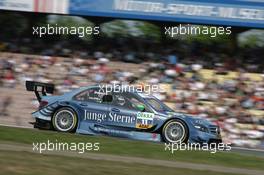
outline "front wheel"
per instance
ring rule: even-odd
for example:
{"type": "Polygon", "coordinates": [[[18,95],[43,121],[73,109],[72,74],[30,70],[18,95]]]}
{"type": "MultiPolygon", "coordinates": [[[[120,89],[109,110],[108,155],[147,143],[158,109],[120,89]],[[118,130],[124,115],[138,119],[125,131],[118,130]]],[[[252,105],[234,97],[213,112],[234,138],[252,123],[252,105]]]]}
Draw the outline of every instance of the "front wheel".
{"type": "Polygon", "coordinates": [[[76,113],[72,109],[67,107],[65,107],[58,109],[54,114],[52,119],[52,123],[55,130],[62,132],[71,132],[75,131],[77,124],[77,117],[76,113]]]}
{"type": "Polygon", "coordinates": [[[175,119],[168,121],[164,126],[162,130],[162,136],[165,142],[170,143],[183,143],[187,142],[188,138],[188,129],[185,123],[180,120],[176,119],[175,119]]]}

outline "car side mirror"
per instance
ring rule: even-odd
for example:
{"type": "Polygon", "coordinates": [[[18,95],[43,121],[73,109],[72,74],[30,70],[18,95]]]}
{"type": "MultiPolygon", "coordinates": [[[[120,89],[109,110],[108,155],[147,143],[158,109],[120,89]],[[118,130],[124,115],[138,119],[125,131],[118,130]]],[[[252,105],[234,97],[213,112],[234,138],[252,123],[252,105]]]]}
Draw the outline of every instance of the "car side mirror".
{"type": "Polygon", "coordinates": [[[102,99],[102,102],[112,102],[113,100],[113,99],[112,95],[104,95],[102,99]]]}
{"type": "Polygon", "coordinates": [[[136,108],[141,111],[141,112],[145,110],[145,106],[143,105],[137,105],[136,108]]]}

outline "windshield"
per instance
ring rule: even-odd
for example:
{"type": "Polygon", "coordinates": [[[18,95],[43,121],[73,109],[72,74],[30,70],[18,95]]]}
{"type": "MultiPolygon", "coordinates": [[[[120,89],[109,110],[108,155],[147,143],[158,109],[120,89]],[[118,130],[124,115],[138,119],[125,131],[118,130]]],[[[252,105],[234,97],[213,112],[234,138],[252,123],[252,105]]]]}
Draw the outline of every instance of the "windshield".
{"type": "Polygon", "coordinates": [[[149,105],[151,105],[151,107],[152,107],[158,112],[174,112],[172,109],[167,106],[161,101],[155,98],[144,98],[149,105]]]}

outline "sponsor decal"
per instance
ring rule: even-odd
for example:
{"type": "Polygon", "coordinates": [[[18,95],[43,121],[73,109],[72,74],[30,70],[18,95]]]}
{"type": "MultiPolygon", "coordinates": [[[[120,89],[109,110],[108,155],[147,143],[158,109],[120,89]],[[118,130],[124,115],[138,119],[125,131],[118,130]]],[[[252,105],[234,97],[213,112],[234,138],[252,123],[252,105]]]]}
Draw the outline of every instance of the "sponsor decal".
{"type": "Polygon", "coordinates": [[[138,112],[137,114],[137,118],[142,119],[153,120],[154,116],[154,113],[144,112],[138,112]]]}
{"type": "Polygon", "coordinates": [[[107,116],[106,113],[99,113],[93,112],[89,112],[85,110],[85,113],[84,120],[90,120],[95,121],[99,123],[101,123],[103,121],[107,120],[107,116]]]}
{"type": "Polygon", "coordinates": [[[129,135],[133,135],[132,132],[125,131],[113,129],[106,128],[100,127],[94,127],[94,130],[97,132],[108,133],[113,135],[118,134],[129,135]]]}
{"type": "Polygon", "coordinates": [[[136,119],[136,117],[134,116],[122,115],[115,113],[111,112],[109,113],[109,117],[107,117],[107,113],[94,112],[90,112],[86,110],[85,109],[85,113],[84,120],[88,120],[95,121],[99,123],[103,122],[103,121],[119,123],[123,123],[130,124],[135,123],[136,119]]]}
{"type": "Polygon", "coordinates": [[[153,113],[143,112],[138,112],[137,116],[136,127],[136,128],[143,129],[147,129],[152,127],[153,125],[153,121],[154,115],[153,113]]]}
{"type": "Polygon", "coordinates": [[[131,124],[136,123],[136,128],[145,129],[151,128],[153,125],[153,121],[154,115],[153,113],[143,112],[139,112],[138,111],[137,116],[132,116],[119,114],[111,112],[107,113],[99,112],[90,112],[86,110],[85,111],[84,120],[88,120],[93,121],[100,123],[104,121],[109,122],[121,123],[126,124],[131,124]]]}
{"type": "Polygon", "coordinates": [[[122,123],[126,123],[130,124],[135,122],[136,118],[133,116],[121,115],[114,113],[110,112],[109,115],[109,121],[112,122],[122,123]]]}

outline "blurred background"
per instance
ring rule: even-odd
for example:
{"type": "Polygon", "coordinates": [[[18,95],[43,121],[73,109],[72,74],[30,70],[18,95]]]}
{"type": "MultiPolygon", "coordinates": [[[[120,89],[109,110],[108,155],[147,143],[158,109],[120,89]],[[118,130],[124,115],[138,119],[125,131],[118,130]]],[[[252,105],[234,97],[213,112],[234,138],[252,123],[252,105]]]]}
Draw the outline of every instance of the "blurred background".
{"type": "MultiPolygon", "coordinates": [[[[168,10],[175,2],[170,0],[164,1],[153,1],[162,5],[162,9],[149,8],[151,1],[142,1],[142,8],[137,8],[125,1],[116,9],[116,4],[122,1],[93,0],[89,1],[82,0],[74,1],[44,1],[24,0],[20,2],[6,0],[0,3],[0,65],[0,123],[5,125],[30,126],[31,114],[38,105],[33,93],[26,91],[24,85],[26,80],[31,80],[56,84],[56,93],[61,94],[72,89],[97,83],[152,84],[159,84],[165,92],[152,94],[167,104],[176,111],[192,114],[208,119],[218,124],[221,128],[224,142],[238,146],[264,149],[264,42],[263,3],[259,1],[241,1],[237,0],[217,1],[223,5],[221,11],[233,9],[231,16],[221,16],[223,12],[219,12],[219,16],[204,13],[199,15],[194,13],[186,15],[189,7],[175,14],[168,10]],[[219,35],[213,38],[208,35],[177,35],[173,38],[165,35],[164,26],[177,26],[180,24],[185,25],[190,24],[201,27],[226,26],[232,26],[232,35],[219,35]],[[45,26],[48,24],[62,26],[100,26],[100,34],[81,37],[77,35],[46,35],[41,38],[33,34],[33,26],[45,26]],[[252,10],[256,9],[254,16],[249,12],[239,14],[243,6],[252,10]],[[223,8],[229,5],[229,9],[223,8]],[[256,14],[260,11],[260,15],[256,14]]],[[[205,6],[220,7],[214,3],[203,0],[205,6]]],[[[199,2],[191,1],[195,4],[199,2]]]]}

